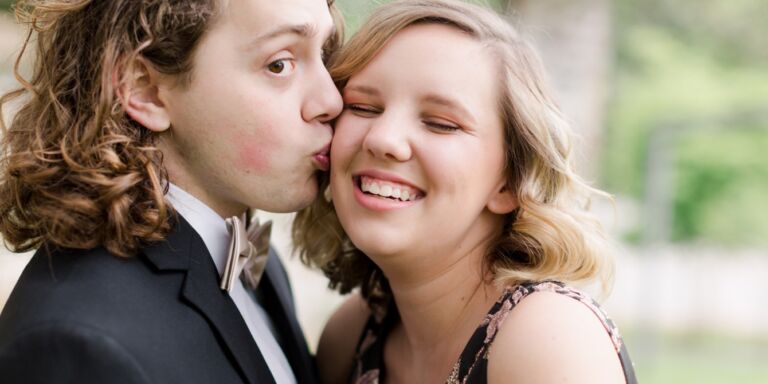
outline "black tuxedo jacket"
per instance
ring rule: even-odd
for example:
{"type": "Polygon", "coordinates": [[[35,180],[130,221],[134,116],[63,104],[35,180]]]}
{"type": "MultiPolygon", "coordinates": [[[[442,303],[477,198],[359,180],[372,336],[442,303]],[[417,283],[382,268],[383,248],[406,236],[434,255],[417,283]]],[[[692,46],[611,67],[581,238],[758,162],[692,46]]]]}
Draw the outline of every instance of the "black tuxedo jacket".
{"type": "MultiPolygon", "coordinates": [[[[117,258],[103,249],[47,252],[43,247],[34,256],[21,276],[0,316],[0,383],[32,383],[271,383],[275,382],[245,323],[227,292],[219,289],[219,275],[203,241],[187,222],[180,217],[166,241],[144,248],[139,256],[131,258],[117,258]]],[[[277,339],[284,351],[299,383],[317,383],[315,368],[296,317],[288,278],[276,254],[272,254],[256,295],[277,328],[277,339]]]]}

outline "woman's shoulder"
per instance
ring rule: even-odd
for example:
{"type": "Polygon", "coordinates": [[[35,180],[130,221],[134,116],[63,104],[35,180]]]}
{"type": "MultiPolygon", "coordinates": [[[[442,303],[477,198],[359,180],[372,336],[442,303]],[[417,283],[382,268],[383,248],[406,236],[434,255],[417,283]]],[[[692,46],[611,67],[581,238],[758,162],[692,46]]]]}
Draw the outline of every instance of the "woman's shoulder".
{"type": "Polygon", "coordinates": [[[547,282],[520,285],[509,289],[505,297],[509,310],[499,327],[488,356],[488,382],[552,382],[565,380],[575,383],[624,383],[625,379],[619,354],[621,339],[613,325],[589,296],[577,290],[556,282],[547,282]]]}
{"type": "Polygon", "coordinates": [[[346,382],[354,365],[357,345],[366,323],[370,316],[371,312],[366,302],[359,294],[355,293],[350,296],[335,312],[326,324],[319,342],[317,352],[318,369],[323,383],[339,383],[346,382]]]}

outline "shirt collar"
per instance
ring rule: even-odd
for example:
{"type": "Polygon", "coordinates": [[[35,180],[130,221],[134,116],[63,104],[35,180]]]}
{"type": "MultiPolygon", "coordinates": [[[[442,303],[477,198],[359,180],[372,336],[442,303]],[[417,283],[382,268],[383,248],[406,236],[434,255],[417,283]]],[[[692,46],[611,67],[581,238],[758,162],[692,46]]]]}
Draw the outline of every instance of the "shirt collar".
{"type": "Polygon", "coordinates": [[[169,183],[169,187],[166,199],[181,216],[187,221],[203,240],[215,264],[220,275],[225,267],[228,251],[230,239],[230,235],[225,220],[212,209],[195,197],[172,183],[169,183]]]}

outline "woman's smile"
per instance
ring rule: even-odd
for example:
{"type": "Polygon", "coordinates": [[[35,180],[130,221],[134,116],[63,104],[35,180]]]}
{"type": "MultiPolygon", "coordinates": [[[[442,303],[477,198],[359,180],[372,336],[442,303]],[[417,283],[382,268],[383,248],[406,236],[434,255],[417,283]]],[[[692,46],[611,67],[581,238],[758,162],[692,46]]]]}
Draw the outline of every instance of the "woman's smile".
{"type": "Polygon", "coordinates": [[[355,174],[352,178],[355,200],[362,206],[367,209],[375,211],[386,211],[410,207],[422,200],[426,195],[422,190],[406,183],[403,179],[393,175],[375,171],[366,171],[355,174]]]}

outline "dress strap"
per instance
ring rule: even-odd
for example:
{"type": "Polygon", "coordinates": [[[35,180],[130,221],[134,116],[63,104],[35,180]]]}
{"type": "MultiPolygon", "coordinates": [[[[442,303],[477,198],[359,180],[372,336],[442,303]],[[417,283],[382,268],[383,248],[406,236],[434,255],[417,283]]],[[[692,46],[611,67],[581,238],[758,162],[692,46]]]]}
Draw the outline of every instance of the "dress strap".
{"type": "Polygon", "coordinates": [[[487,383],[487,360],[490,347],[508,315],[520,302],[531,294],[537,292],[550,292],[565,295],[586,305],[598,318],[607,332],[620,359],[627,384],[636,384],[637,381],[629,355],[617,328],[595,301],[588,295],[563,283],[555,281],[545,281],[541,282],[529,282],[507,288],[485,317],[479,327],[471,337],[446,383],[487,383]]]}
{"type": "Polygon", "coordinates": [[[399,320],[399,315],[393,302],[380,317],[372,314],[368,319],[358,342],[356,350],[355,363],[354,368],[348,381],[351,384],[377,384],[383,381],[386,374],[384,362],[384,343],[390,331],[399,320]]]}

